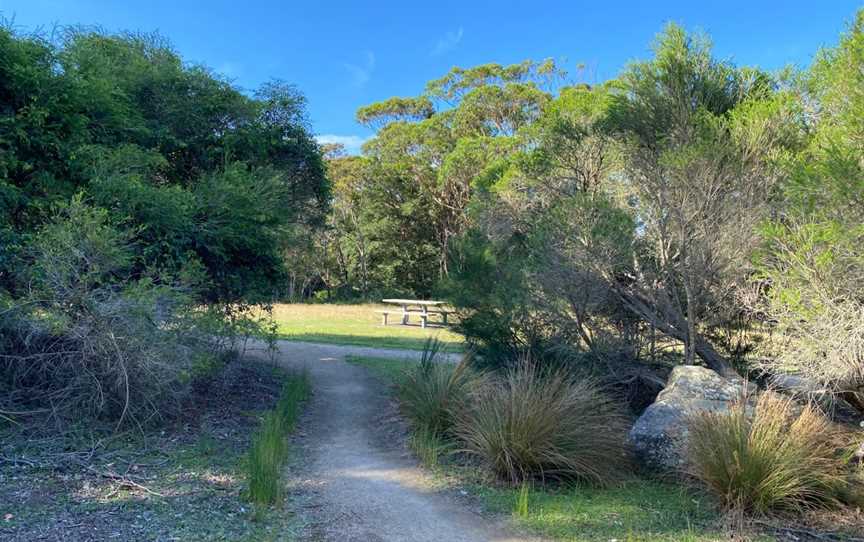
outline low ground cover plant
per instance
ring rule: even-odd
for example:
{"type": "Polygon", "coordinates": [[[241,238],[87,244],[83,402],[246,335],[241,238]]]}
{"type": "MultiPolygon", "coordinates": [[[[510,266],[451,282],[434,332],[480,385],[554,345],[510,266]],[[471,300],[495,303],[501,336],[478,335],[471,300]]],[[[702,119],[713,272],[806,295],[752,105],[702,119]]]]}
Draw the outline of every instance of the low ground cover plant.
{"type": "Polygon", "coordinates": [[[844,440],[836,427],[812,403],[799,407],[792,398],[770,392],[759,395],[751,416],[746,401],[737,402],[728,412],[703,412],[691,417],[689,425],[690,434],[688,456],[692,474],[723,502],[726,507],[750,513],[763,514],[780,511],[795,512],[836,503],[847,482],[843,458],[839,452],[844,440]]]}
{"type": "Polygon", "coordinates": [[[183,409],[179,417],[166,425],[149,429],[126,431],[106,437],[98,433],[91,441],[80,435],[74,441],[49,434],[35,439],[27,426],[0,427],[0,540],[44,540],[74,542],[97,540],[185,540],[207,541],[244,540],[249,541],[294,539],[304,517],[286,511],[294,508],[292,501],[279,508],[252,507],[241,499],[248,487],[244,462],[264,414],[275,409],[290,373],[267,364],[241,358],[227,359],[219,377],[192,386],[189,408],[183,409]]]}

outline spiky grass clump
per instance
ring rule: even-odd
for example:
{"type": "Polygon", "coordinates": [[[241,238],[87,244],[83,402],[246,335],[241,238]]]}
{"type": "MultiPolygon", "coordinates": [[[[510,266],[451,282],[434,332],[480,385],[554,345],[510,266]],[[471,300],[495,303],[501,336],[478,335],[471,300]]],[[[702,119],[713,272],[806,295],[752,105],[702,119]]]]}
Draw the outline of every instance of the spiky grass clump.
{"type": "Polygon", "coordinates": [[[453,451],[453,443],[425,427],[420,427],[413,430],[408,442],[409,446],[425,467],[434,469],[439,466],[442,457],[446,456],[453,451]]]}
{"type": "Polygon", "coordinates": [[[450,434],[454,424],[453,413],[463,408],[471,391],[483,378],[470,369],[470,356],[466,356],[457,366],[437,360],[441,350],[441,343],[436,340],[427,341],[419,364],[406,371],[399,385],[398,393],[402,409],[411,422],[415,431],[424,431],[438,437],[444,437],[450,434]]]}
{"type": "Polygon", "coordinates": [[[628,421],[620,405],[610,397],[592,380],[577,379],[564,370],[541,370],[528,361],[522,361],[499,379],[488,381],[477,390],[468,408],[457,415],[456,434],[465,447],[465,451],[478,457],[499,477],[515,484],[534,479],[573,480],[603,485],[619,480],[627,470],[629,456],[626,435],[628,421]]]}
{"type": "Polygon", "coordinates": [[[249,486],[249,499],[254,503],[267,505],[276,503],[282,498],[280,469],[287,458],[288,449],[284,430],[279,416],[273,411],[266,415],[259,431],[255,436],[249,454],[247,464],[247,474],[249,486]]]}
{"type": "Polygon", "coordinates": [[[248,497],[254,504],[271,505],[279,502],[282,497],[282,479],[281,472],[289,452],[287,438],[296,425],[301,403],[308,397],[309,389],[308,373],[304,372],[300,375],[292,375],[285,384],[276,407],[266,414],[259,430],[253,437],[252,445],[247,458],[246,465],[248,484],[248,497]]]}
{"type": "Polygon", "coordinates": [[[749,414],[746,401],[740,401],[727,412],[704,412],[692,416],[689,421],[690,433],[688,455],[693,475],[700,480],[731,509],[760,514],[776,511],[798,512],[809,507],[834,503],[844,484],[843,461],[838,455],[839,435],[830,422],[815,406],[808,404],[799,411],[793,400],[775,393],[764,393],[758,398],[754,410],[749,414]]]}

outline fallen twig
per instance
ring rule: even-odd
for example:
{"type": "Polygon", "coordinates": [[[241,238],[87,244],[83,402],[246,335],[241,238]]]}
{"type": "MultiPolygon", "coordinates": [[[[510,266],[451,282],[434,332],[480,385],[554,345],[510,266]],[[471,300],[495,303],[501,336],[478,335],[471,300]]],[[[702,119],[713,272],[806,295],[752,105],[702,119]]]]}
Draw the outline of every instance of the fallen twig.
{"type": "Polygon", "coordinates": [[[122,484],[137,488],[155,496],[164,497],[164,495],[147,488],[147,487],[119,474],[110,471],[104,472],[89,466],[85,466],[86,469],[99,476],[113,480],[122,484]]]}

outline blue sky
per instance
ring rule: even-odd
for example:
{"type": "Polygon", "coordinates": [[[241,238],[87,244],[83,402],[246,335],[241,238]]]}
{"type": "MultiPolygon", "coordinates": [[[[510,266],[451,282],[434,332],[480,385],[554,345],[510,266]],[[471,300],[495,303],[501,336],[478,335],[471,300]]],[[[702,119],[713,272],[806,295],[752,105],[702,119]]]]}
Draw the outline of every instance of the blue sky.
{"type": "Polygon", "coordinates": [[[806,67],[819,46],[833,45],[862,2],[840,0],[782,1],[588,1],[474,2],[467,0],[420,3],[408,1],[305,1],[248,0],[244,1],[200,0],[99,1],[95,0],[0,0],[0,14],[24,30],[74,24],[98,25],[108,30],[157,31],[169,39],[186,60],[206,64],[250,91],[273,77],[294,83],[307,95],[313,128],[321,137],[341,141],[354,147],[371,133],[353,121],[357,107],[395,95],[417,95],[428,80],[442,75],[454,65],[467,66],[488,62],[506,63],[551,57],[561,60],[576,79],[576,65],[584,64],[585,70],[578,78],[592,83],[614,77],[629,60],[649,57],[651,40],[667,21],[677,22],[692,30],[705,30],[713,39],[717,55],[743,65],[759,65],[772,70],[790,63],[806,67]]]}

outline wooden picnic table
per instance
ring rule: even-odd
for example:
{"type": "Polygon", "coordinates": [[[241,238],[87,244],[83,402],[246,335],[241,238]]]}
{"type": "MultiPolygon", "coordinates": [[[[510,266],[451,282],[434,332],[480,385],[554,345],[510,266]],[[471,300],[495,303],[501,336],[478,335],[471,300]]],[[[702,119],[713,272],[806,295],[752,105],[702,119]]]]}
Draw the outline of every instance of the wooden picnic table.
{"type": "MultiPolygon", "coordinates": [[[[401,306],[401,325],[408,325],[410,314],[418,314],[421,319],[421,327],[427,327],[429,315],[436,314],[441,316],[443,324],[447,324],[447,318],[448,312],[441,310],[430,310],[430,307],[434,309],[436,307],[447,303],[443,301],[427,300],[393,299],[383,299],[382,303],[397,305],[401,306]],[[411,307],[419,307],[414,309],[411,307]]],[[[392,311],[379,311],[383,316],[383,324],[387,326],[387,317],[392,311]]]]}

